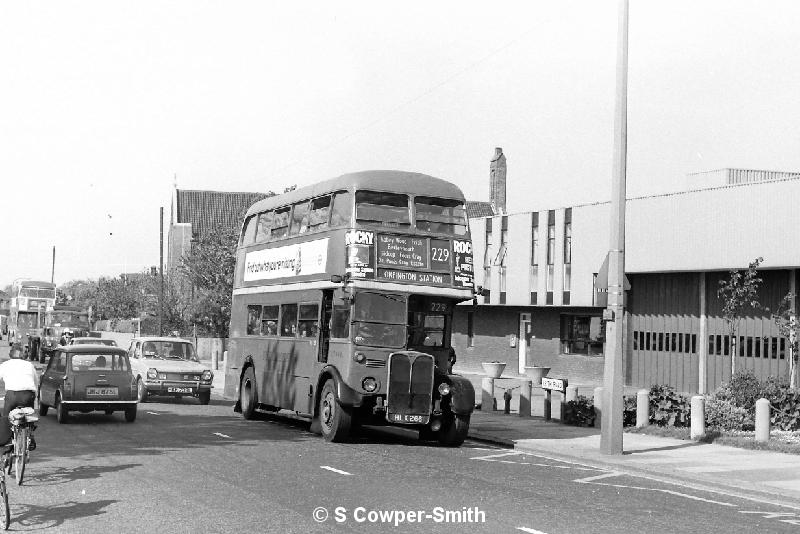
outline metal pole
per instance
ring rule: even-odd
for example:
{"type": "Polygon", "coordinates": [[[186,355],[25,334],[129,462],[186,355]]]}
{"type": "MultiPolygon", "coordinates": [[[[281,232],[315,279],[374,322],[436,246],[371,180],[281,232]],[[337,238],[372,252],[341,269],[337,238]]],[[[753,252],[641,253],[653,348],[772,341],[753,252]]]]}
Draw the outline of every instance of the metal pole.
{"type": "Polygon", "coordinates": [[[52,260],[51,279],[51,283],[54,283],[54,270],[55,264],[56,248],[57,247],[53,246],[52,253],[52,260]]]}
{"type": "Polygon", "coordinates": [[[616,93],[614,129],[614,147],[612,185],[611,237],[610,241],[608,281],[608,301],[606,329],[606,348],[604,374],[604,392],[601,428],[601,453],[621,455],[623,451],[623,366],[624,344],[624,264],[626,182],[627,118],[628,0],[620,0],[619,5],[616,93]]]}
{"type": "Polygon", "coordinates": [[[160,266],[159,271],[160,275],[159,286],[159,296],[158,303],[159,307],[158,326],[159,336],[163,335],[163,304],[164,282],[164,276],[163,269],[164,271],[163,256],[163,223],[164,209],[162,205],[160,208],[160,219],[159,223],[160,235],[160,266]]]}

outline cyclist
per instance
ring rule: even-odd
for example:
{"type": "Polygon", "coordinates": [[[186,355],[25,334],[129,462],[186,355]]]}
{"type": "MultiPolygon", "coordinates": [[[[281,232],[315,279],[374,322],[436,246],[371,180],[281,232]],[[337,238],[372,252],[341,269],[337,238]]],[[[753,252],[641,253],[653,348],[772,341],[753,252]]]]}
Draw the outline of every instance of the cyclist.
{"type": "MultiPolygon", "coordinates": [[[[0,364],[0,381],[4,382],[6,391],[0,424],[0,445],[10,442],[12,438],[11,425],[8,416],[13,409],[19,407],[28,407],[33,408],[39,384],[39,378],[35,366],[29,361],[21,359],[12,359],[0,364]]],[[[29,450],[33,450],[37,447],[32,433],[30,437],[29,450]]]]}

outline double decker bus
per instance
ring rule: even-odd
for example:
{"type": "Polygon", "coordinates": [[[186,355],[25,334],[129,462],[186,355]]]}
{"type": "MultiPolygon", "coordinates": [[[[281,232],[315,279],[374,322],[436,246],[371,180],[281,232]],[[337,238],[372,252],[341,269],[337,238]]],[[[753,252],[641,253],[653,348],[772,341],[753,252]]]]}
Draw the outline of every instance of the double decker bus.
{"type": "Polygon", "coordinates": [[[311,418],[311,429],[330,441],[346,440],[354,424],[398,424],[416,428],[423,439],[436,439],[445,445],[458,446],[465,440],[476,395],[470,381],[450,372],[452,318],[455,304],[474,298],[472,250],[463,194],[454,184],[422,174],[397,171],[366,171],[343,176],[256,202],[246,213],[237,250],[224,395],[237,401],[234,409],[250,420],[258,409],[272,410],[287,409],[311,418]]]}
{"type": "Polygon", "coordinates": [[[13,282],[10,302],[8,323],[9,335],[9,344],[20,343],[27,352],[31,352],[30,339],[38,339],[42,328],[45,324],[48,316],[54,309],[56,298],[56,285],[50,282],[18,279],[13,282]]]}

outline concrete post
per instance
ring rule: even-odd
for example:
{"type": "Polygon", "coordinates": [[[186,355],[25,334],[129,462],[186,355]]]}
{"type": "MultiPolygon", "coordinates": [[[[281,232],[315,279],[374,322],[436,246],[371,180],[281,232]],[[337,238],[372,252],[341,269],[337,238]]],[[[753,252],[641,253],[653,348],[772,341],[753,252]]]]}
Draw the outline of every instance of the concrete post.
{"type": "Polygon", "coordinates": [[[596,428],[600,428],[602,419],[602,402],[604,391],[604,387],[595,387],[594,390],[594,395],[593,400],[596,417],[595,416],[594,427],[596,428]]]}
{"type": "Polygon", "coordinates": [[[495,378],[482,378],[481,406],[481,410],[485,412],[492,412],[494,405],[494,384],[495,378]]]}
{"type": "Polygon", "coordinates": [[[532,414],[531,408],[532,408],[532,380],[523,380],[520,387],[519,408],[519,417],[530,417],[532,414]]]}
{"type": "Polygon", "coordinates": [[[637,391],[636,428],[640,428],[645,427],[649,425],[649,391],[645,389],[637,391]]]}
{"type": "Polygon", "coordinates": [[[755,440],[758,442],[768,442],[770,435],[770,402],[765,398],[761,398],[756,401],[755,420],[755,440]]]}
{"type": "Polygon", "coordinates": [[[213,352],[212,361],[214,370],[218,370],[219,368],[219,354],[218,350],[215,349],[213,352]]]}
{"type": "Polygon", "coordinates": [[[576,401],[577,399],[578,394],[578,390],[577,386],[567,386],[566,391],[566,395],[565,402],[576,401]]]}
{"type": "Polygon", "coordinates": [[[696,439],[702,437],[705,433],[705,412],[704,408],[705,402],[705,397],[701,395],[696,395],[691,397],[691,404],[690,437],[692,439],[696,439]]]}

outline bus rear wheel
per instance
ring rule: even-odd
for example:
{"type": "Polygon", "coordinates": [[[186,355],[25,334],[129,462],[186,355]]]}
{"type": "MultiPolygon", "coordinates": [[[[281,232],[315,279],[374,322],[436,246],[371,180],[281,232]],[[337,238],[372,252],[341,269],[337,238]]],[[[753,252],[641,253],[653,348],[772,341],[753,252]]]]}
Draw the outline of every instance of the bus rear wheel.
{"type": "Polygon", "coordinates": [[[336,442],[340,442],[346,440],[349,435],[352,424],[352,410],[341,405],[337,396],[334,381],[330,379],[325,382],[321,392],[318,413],[321,432],[325,441],[336,442]]]}
{"type": "Polygon", "coordinates": [[[240,401],[243,418],[250,420],[254,418],[256,407],[258,402],[255,375],[253,367],[248,367],[242,377],[240,388],[240,401]]]}
{"type": "Polygon", "coordinates": [[[444,419],[442,427],[439,431],[439,441],[441,445],[452,447],[458,447],[464,442],[468,434],[470,419],[470,415],[463,415],[451,414],[444,419]]]}

